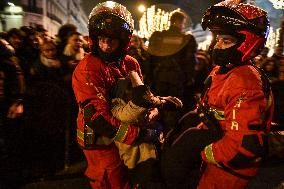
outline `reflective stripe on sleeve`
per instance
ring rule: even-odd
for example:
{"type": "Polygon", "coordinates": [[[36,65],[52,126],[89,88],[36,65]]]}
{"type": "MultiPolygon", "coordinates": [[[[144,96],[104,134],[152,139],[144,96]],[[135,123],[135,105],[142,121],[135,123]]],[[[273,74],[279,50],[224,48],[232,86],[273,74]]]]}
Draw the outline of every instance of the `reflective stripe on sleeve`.
{"type": "Polygon", "coordinates": [[[225,120],[224,113],[224,111],[220,111],[216,110],[214,112],[214,117],[218,120],[220,121],[225,120]]]}
{"type": "Polygon", "coordinates": [[[218,164],[215,159],[214,157],[212,145],[214,144],[211,143],[210,145],[206,146],[204,150],[206,158],[207,158],[208,162],[215,164],[217,164],[218,166],[218,164]]]}
{"type": "Polygon", "coordinates": [[[265,111],[266,111],[271,107],[272,103],[272,97],[273,96],[269,95],[268,102],[267,101],[267,106],[265,107],[265,111]]]}
{"type": "Polygon", "coordinates": [[[77,136],[80,140],[84,141],[84,133],[78,129],[77,130],[77,136]]]}
{"type": "Polygon", "coordinates": [[[126,136],[128,130],[129,124],[125,123],[121,123],[121,124],[114,138],[115,141],[119,142],[123,142],[126,136]]]}

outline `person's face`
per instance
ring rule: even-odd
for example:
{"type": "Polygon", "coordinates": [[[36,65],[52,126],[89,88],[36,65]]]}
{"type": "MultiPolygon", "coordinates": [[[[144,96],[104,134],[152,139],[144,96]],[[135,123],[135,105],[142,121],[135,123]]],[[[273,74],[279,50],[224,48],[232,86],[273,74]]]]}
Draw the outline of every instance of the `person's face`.
{"type": "Polygon", "coordinates": [[[184,31],[185,30],[186,22],[187,21],[185,17],[180,23],[180,27],[181,31],[184,31]]]}
{"type": "Polygon", "coordinates": [[[118,39],[114,39],[107,37],[103,36],[99,36],[98,39],[99,47],[103,52],[107,53],[111,53],[115,51],[119,46],[119,41],[118,39]]]}
{"type": "Polygon", "coordinates": [[[225,49],[229,48],[233,46],[237,43],[237,39],[234,37],[230,35],[217,35],[216,40],[216,44],[214,45],[214,49],[225,49]]]}
{"type": "Polygon", "coordinates": [[[83,37],[82,35],[78,35],[77,34],[70,36],[70,38],[68,40],[68,44],[70,44],[73,48],[74,50],[78,50],[83,47],[83,37]]]}
{"type": "Polygon", "coordinates": [[[187,19],[185,18],[181,20],[178,20],[174,21],[173,25],[179,28],[181,30],[179,31],[184,31],[186,25],[187,19]]]}
{"type": "Polygon", "coordinates": [[[135,47],[138,48],[140,47],[140,41],[138,37],[136,36],[132,36],[130,41],[130,45],[135,47]]]}
{"type": "Polygon", "coordinates": [[[260,67],[263,61],[263,59],[261,55],[258,55],[260,56],[256,56],[254,59],[255,63],[256,66],[260,67]]]}
{"type": "Polygon", "coordinates": [[[21,46],[22,42],[22,39],[18,36],[14,34],[15,35],[12,35],[9,39],[10,44],[16,49],[17,49],[21,46]]]}
{"type": "Polygon", "coordinates": [[[50,43],[45,43],[47,44],[43,44],[41,47],[41,52],[43,56],[49,59],[54,59],[56,57],[57,49],[56,51],[56,46],[54,44],[50,43]]]}
{"type": "Polygon", "coordinates": [[[33,35],[29,36],[29,41],[33,48],[34,48],[38,49],[39,47],[39,41],[37,33],[36,35],[33,35]]]}
{"type": "Polygon", "coordinates": [[[0,39],[0,43],[1,43],[10,51],[14,53],[15,53],[15,49],[5,40],[4,39],[0,39]]]}
{"type": "Polygon", "coordinates": [[[47,31],[43,32],[38,32],[38,38],[40,45],[44,43],[44,41],[51,39],[50,38],[50,37],[47,31]]]}

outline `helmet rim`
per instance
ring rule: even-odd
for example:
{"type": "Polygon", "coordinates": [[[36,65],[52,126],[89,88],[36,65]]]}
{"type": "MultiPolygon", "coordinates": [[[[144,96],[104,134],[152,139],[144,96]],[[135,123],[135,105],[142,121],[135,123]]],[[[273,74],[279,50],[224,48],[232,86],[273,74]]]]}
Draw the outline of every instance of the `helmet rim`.
{"type": "Polygon", "coordinates": [[[253,5],[240,3],[238,4],[227,3],[224,1],[211,7],[206,10],[203,16],[201,25],[203,29],[209,28],[210,31],[215,34],[225,33],[237,36],[243,36],[244,38],[242,42],[239,46],[238,51],[243,52],[242,63],[250,59],[262,48],[263,48],[269,33],[269,21],[267,17],[267,12],[253,5]]]}
{"type": "Polygon", "coordinates": [[[207,9],[202,18],[202,20],[201,25],[204,31],[207,27],[211,32],[216,32],[224,30],[231,31],[247,30],[260,36],[266,37],[268,35],[269,27],[269,22],[267,16],[267,14],[260,15],[252,19],[249,19],[239,12],[230,7],[224,6],[218,6],[214,5],[216,6],[212,6],[208,9],[207,9]],[[262,23],[257,25],[254,22],[256,19],[262,23]]]}

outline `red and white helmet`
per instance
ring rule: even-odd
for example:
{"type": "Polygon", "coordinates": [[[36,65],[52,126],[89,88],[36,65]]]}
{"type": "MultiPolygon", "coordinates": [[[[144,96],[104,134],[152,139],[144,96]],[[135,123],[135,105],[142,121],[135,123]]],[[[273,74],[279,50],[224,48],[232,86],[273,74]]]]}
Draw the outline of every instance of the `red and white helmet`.
{"type": "MultiPolygon", "coordinates": [[[[113,1],[105,1],[107,2],[100,3],[94,7],[89,16],[88,26],[89,30],[89,37],[92,41],[92,45],[96,45],[98,38],[98,36],[104,36],[119,39],[120,43],[120,56],[123,56],[125,53],[132,35],[134,26],[134,22],[132,18],[131,13],[122,5],[113,1]]],[[[96,47],[91,49],[95,51],[96,47]]]]}
{"type": "Polygon", "coordinates": [[[215,34],[230,34],[235,36],[242,41],[238,47],[237,50],[241,52],[243,55],[241,59],[243,63],[257,55],[264,46],[268,36],[269,28],[269,21],[267,17],[267,12],[260,8],[253,5],[240,3],[236,4],[226,1],[224,1],[213,6],[206,10],[203,16],[202,21],[202,26],[204,30],[208,28],[215,34]]]}

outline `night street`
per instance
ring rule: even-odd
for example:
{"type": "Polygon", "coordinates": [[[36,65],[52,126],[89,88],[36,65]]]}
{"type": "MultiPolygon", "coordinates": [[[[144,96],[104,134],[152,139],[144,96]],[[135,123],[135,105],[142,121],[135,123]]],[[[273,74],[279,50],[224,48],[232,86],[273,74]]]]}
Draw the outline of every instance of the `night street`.
{"type": "Polygon", "coordinates": [[[284,0],[130,0],[0,0],[0,189],[160,189],[284,189],[284,0]]]}
{"type": "MultiPolygon", "coordinates": [[[[32,182],[28,183],[20,189],[90,189],[88,181],[84,176],[82,172],[86,166],[85,162],[81,162],[83,163],[78,163],[73,165],[69,167],[68,171],[64,172],[59,172],[57,176],[54,176],[50,178],[40,178],[32,182]]],[[[265,163],[261,168],[257,177],[252,180],[247,189],[284,189],[284,160],[275,159],[270,162],[265,163]]]]}

